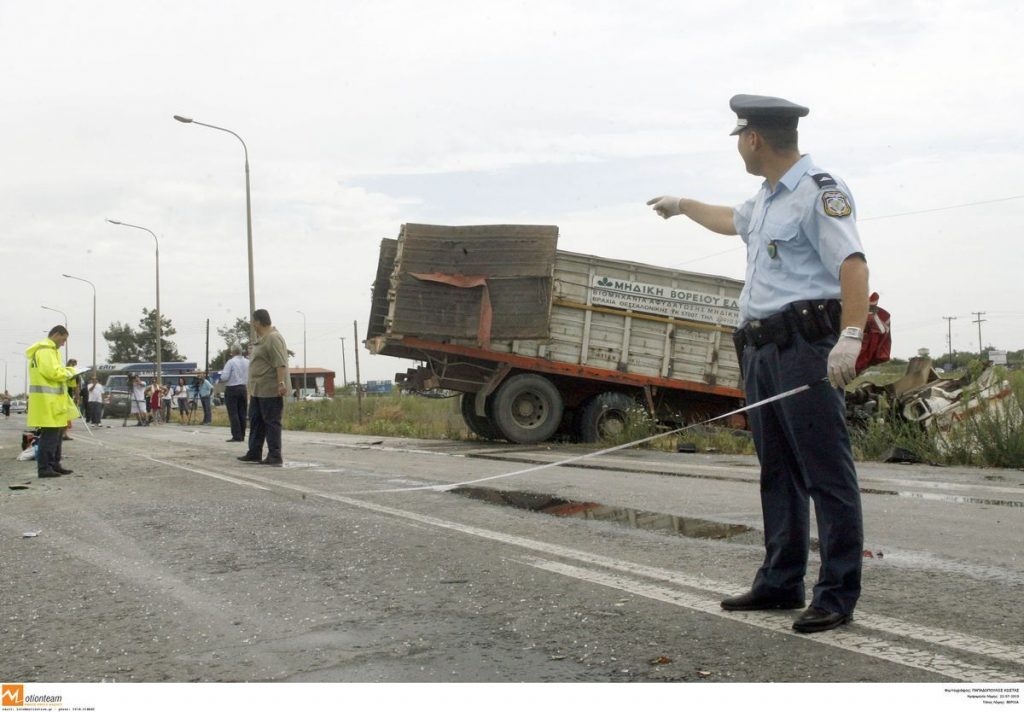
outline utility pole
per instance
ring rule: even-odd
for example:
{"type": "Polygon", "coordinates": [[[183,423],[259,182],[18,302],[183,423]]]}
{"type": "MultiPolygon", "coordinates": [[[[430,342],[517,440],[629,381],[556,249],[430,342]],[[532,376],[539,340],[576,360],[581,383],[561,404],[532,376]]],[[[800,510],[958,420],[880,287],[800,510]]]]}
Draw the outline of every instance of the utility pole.
{"type": "Polygon", "coordinates": [[[983,358],[983,346],[981,328],[981,324],[987,320],[980,318],[987,312],[977,312],[971,312],[977,317],[973,322],[978,324],[979,352],[979,358],[983,358]]]}
{"type": "Polygon", "coordinates": [[[958,318],[955,316],[944,316],[943,319],[947,320],[948,332],[947,342],[948,344],[948,351],[950,362],[952,364],[953,354],[952,344],[951,337],[951,321],[958,318]]]}
{"type": "Polygon", "coordinates": [[[362,394],[361,390],[358,348],[358,330],[357,321],[353,321],[354,341],[356,345],[355,352],[356,378],[356,385],[358,422],[362,424],[362,394]]]}
{"type": "Polygon", "coordinates": [[[343,389],[347,387],[347,383],[346,362],[344,346],[345,337],[339,337],[342,343],[342,352],[341,350],[343,373],[343,389]]]}
{"type": "Polygon", "coordinates": [[[206,320],[206,328],[205,351],[205,370],[208,375],[209,369],[209,331],[210,321],[208,317],[206,320]]]}

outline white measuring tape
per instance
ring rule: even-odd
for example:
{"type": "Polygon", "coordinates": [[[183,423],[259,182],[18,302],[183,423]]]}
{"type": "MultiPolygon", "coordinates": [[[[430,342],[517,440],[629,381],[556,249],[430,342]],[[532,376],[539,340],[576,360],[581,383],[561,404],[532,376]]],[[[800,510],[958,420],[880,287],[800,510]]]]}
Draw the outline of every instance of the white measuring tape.
{"type": "Polygon", "coordinates": [[[345,493],[349,495],[359,495],[383,493],[394,493],[429,490],[443,492],[469,485],[521,475],[585,460],[632,447],[660,438],[670,436],[772,403],[808,390],[828,378],[824,378],[820,381],[803,385],[748,405],[697,423],[616,446],[554,462],[533,466],[512,472],[451,484],[422,486],[401,488],[370,490],[345,493]]]}

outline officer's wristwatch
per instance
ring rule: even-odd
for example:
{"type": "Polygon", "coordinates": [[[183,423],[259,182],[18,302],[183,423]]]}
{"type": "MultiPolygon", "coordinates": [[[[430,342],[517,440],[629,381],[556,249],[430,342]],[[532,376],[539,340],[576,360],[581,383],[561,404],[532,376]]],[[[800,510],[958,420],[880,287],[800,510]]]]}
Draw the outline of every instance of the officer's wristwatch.
{"type": "Polygon", "coordinates": [[[863,339],[863,330],[857,327],[850,326],[843,329],[839,336],[846,338],[851,338],[860,341],[863,339]]]}

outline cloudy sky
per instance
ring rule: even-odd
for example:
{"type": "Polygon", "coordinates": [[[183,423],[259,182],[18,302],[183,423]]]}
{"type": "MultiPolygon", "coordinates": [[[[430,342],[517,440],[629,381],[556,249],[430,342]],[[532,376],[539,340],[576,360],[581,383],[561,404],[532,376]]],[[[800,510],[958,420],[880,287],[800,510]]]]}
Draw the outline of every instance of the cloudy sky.
{"type": "MultiPolygon", "coordinates": [[[[340,371],[343,344],[349,378],[354,378],[353,320],[363,339],[380,238],[395,237],[405,221],[445,224],[540,223],[560,226],[560,249],[742,278],[744,258],[739,239],[716,236],[681,218],[663,222],[643,203],[665,192],[722,204],[738,204],[757,190],[760,180],[745,173],[735,148],[728,98],[735,93],[777,94],[812,108],[801,124],[801,149],[851,185],[874,287],[893,316],[895,355],[945,351],[949,315],[954,349],[977,351],[979,310],[985,347],[1024,348],[1024,285],[1018,241],[1024,234],[1023,55],[1017,35],[1024,18],[1019,2],[712,2],[414,2],[382,0],[204,2],[131,0],[0,2],[0,78],[4,109],[0,116],[0,261],[3,271],[0,341],[11,391],[22,388],[23,348],[63,318],[42,305],[68,313],[72,356],[91,361],[92,290],[61,273],[88,278],[97,286],[99,332],[116,320],[137,325],[143,307],[155,306],[154,241],[148,233],[105,223],[106,217],[151,228],[160,239],[161,309],[178,331],[173,340],[189,359],[203,362],[206,319],[210,320],[211,354],[222,346],[215,330],[246,314],[248,304],[242,144],[228,134],[172,120],[174,113],[231,129],[245,138],[251,158],[256,304],[268,309],[302,365],[303,311],[307,317],[307,364],[340,371]]],[[[362,379],[387,378],[413,364],[360,351],[362,379]]]]}

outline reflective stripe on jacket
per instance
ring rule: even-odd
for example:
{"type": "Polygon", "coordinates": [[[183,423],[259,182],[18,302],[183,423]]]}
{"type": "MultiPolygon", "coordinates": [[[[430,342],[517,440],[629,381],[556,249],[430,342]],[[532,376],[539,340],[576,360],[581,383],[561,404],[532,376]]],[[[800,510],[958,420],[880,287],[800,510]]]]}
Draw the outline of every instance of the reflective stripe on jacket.
{"type": "Polygon", "coordinates": [[[78,418],[80,413],[67,392],[68,382],[73,380],[76,373],[75,369],[63,366],[57,346],[51,339],[47,338],[29,347],[25,352],[29,368],[29,388],[27,425],[31,427],[66,427],[69,420],[78,418]]]}

